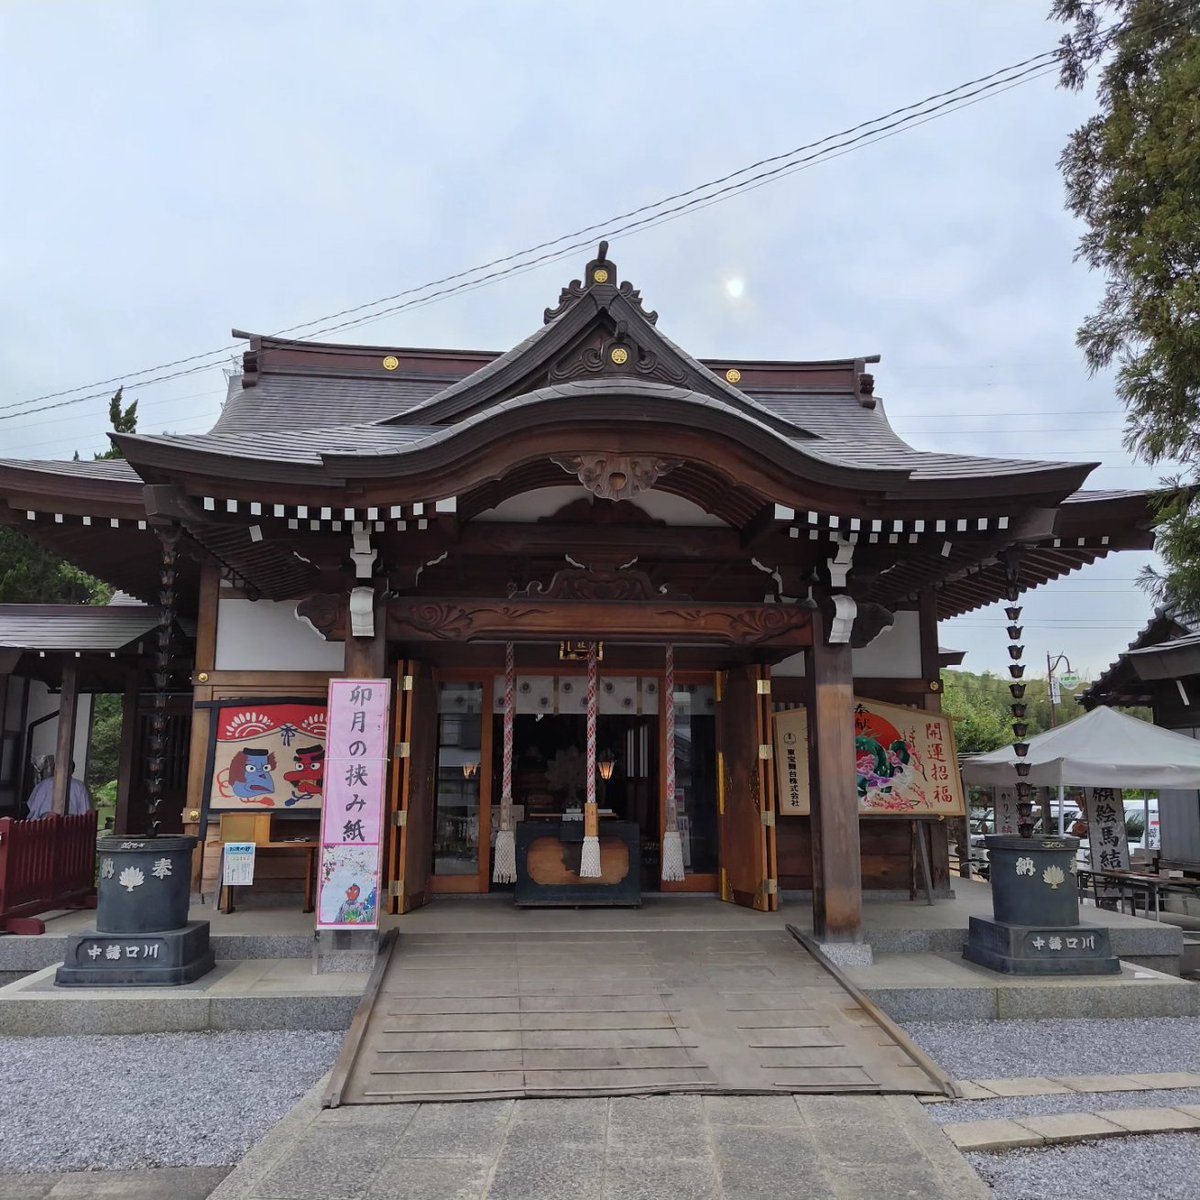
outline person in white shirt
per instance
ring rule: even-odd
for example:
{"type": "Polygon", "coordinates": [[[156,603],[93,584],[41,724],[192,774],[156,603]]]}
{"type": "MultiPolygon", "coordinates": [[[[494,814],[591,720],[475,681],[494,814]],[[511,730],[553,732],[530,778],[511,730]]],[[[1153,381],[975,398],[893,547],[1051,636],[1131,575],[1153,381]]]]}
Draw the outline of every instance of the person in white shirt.
{"type": "MultiPolygon", "coordinates": [[[[52,759],[49,772],[34,788],[29,797],[28,804],[28,819],[41,819],[53,814],[54,775],[52,759]]],[[[71,762],[72,777],[69,783],[68,794],[67,815],[82,815],[92,810],[92,799],[85,784],[74,777],[75,763],[71,762]]]]}

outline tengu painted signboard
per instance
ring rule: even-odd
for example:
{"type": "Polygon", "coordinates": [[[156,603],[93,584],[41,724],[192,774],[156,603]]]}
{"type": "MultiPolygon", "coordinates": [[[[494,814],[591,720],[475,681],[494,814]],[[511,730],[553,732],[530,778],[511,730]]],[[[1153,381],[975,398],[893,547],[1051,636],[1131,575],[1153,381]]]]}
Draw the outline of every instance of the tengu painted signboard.
{"type": "Polygon", "coordinates": [[[214,704],[211,727],[209,809],[219,811],[254,809],[287,811],[320,810],[324,792],[326,725],[325,701],[238,700],[214,704]]]}
{"type": "Polygon", "coordinates": [[[391,684],[387,679],[331,679],[328,696],[329,725],[326,800],[323,811],[316,925],[321,929],[378,927],[384,798],[387,773],[387,731],[391,684]]]}
{"type": "MultiPolygon", "coordinates": [[[[855,771],[859,816],[962,816],[966,811],[957,762],[950,718],[902,706],[861,699],[854,700],[855,761],[847,767],[855,771]]],[[[806,709],[800,708],[775,713],[775,756],[780,813],[784,815],[808,815],[811,810],[808,773],[806,709]]]]}

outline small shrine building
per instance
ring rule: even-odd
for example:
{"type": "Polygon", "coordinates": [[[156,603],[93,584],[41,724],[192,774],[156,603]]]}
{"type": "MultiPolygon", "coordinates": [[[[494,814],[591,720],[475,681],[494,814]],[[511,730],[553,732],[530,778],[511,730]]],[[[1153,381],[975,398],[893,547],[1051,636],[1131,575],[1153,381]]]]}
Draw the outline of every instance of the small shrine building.
{"type": "MultiPolygon", "coordinates": [[[[185,787],[164,814],[168,830],[195,812],[206,825],[223,813],[267,815],[274,844],[289,838],[284,822],[320,812],[320,709],[331,676],[395,680],[382,892],[386,911],[402,912],[445,894],[495,890],[492,848],[501,820],[514,820],[524,864],[551,894],[572,882],[569,853],[538,851],[538,820],[563,830],[590,786],[585,764],[599,763],[599,807],[635,888],[701,892],[765,911],[778,907],[782,891],[812,890],[817,937],[834,943],[861,937],[863,889],[908,892],[913,886],[918,811],[860,818],[856,775],[856,697],[940,712],[938,622],[1046,582],[1119,550],[1151,547],[1153,517],[1146,493],[1082,490],[1093,464],[968,456],[911,448],[891,428],[867,357],[812,362],[697,359],[673,343],[603,245],[526,340],[505,353],[327,344],[253,335],[218,422],[205,435],[113,435],[123,462],[0,461],[0,518],[122,591],[164,611],[162,627],[195,629],[131,680],[191,712],[185,787]],[[779,792],[772,714],[804,706],[809,812],[805,816],[779,792]],[[258,721],[275,748],[225,754],[238,731],[258,721]],[[589,660],[598,672],[598,719],[584,726],[589,660]],[[683,871],[662,870],[666,835],[680,835],[683,871]]],[[[136,832],[145,820],[145,792],[135,776],[124,788],[117,829],[136,832]]],[[[946,822],[928,821],[934,889],[949,887],[946,822]]]]}

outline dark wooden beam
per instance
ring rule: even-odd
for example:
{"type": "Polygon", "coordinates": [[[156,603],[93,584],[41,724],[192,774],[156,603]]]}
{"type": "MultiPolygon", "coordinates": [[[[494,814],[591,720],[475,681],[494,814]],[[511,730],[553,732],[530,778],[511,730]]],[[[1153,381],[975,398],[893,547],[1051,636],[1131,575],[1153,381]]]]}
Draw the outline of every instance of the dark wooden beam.
{"type": "Polygon", "coordinates": [[[854,688],[850,645],[827,645],[823,617],[814,615],[814,643],[806,655],[806,677],[810,688],[808,710],[810,715],[812,812],[811,817],[813,868],[813,931],[819,941],[858,942],[862,937],[861,857],[857,790],[855,773],[854,688]]]}
{"type": "Polygon", "coordinates": [[[139,669],[135,664],[126,668],[124,689],[122,695],[122,722],[119,748],[117,790],[114,824],[114,833],[118,835],[129,834],[130,805],[137,762],[139,680],[139,669]]]}
{"type": "Polygon", "coordinates": [[[66,815],[68,805],[79,691],[79,666],[75,658],[66,658],[63,663],[59,701],[52,811],[58,815],[66,815]]]}
{"type": "Polygon", "coordinates": [[[812,610],[796,605],[701,604],[689,601],[589,601],[522,599],[433,599],[400,597],[388,601],[388,634],[396,642],[486,640],[539,641],[576,638],[600,631],[607,640],[633,642],[661,642],[668,639],[676,643],[745,646],[760,644],[801,648],[810,642],[812,610]]]}

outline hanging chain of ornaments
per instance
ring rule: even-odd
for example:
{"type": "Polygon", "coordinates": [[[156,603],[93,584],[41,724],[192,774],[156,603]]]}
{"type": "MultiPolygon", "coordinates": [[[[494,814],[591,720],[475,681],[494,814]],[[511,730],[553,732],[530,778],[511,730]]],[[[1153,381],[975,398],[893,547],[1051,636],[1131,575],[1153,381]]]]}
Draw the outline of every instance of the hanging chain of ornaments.
{"type": "Polygon", "coordinates": [[[1033,831],[1031,785],[1026,781],[1032,767],[1025,760],[1029,750],[1026,695],[1023,658],[1024,647],[1020,642],[1024,628],[1019,623],[1023,608],[1016,603],[1021,597],[1019,582],[1019,560],[1014,556],[1005,561],[1005,569],[1008,586],[1007,597],[1010,605],[1004,609],[1009,623],[1006,631],[1010,641],[1008,651],[1011,661],[1009,666],[1012,724],[1014,739],[1013,750],[1017,760],[1015,768],[1018,779],[1016,787],[1017,799],[1018,833],[1023,838],[1031,838],[1033,831]]]}
{"type": "Polygon", "coordinates": [[[160,812],[163,799],[168,718],[167,707],[171,675],[171,654],[177,603],[177,560],[181,529],[177,526],[157,529],[161,547],[160,586],[160,607],[153,672],[154,691],[147,765],[147,801],[148,831],[151,837],[159,834],[160,812]]]}

